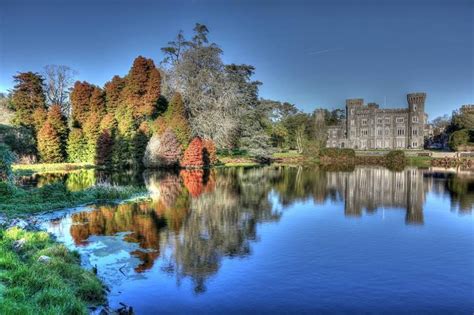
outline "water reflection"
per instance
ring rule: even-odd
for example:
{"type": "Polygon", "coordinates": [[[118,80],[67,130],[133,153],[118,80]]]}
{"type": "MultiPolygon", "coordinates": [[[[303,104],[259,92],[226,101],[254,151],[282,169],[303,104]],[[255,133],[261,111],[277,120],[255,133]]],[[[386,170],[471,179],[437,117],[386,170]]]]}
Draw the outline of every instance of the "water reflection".
{"type": "MultiPolygon", "coordinates": [[[[401,172],[393,172],[383,168],[356,167],[353,171],[329,171],[319,168],[287,167],[267,167],[248,169],[184,170],[178,173],[160,172],[144,172],[143,180],[151,195],[151,200],[125,204],[95,206],[92,210],[72,214],[58,223],[48,225],[49,230],[58,235],[60,230],[68,229],[75,248],[91,248],[88,253],[93,257],[94,248],[92,243],[102,242],[101,248],[107,245],[106,237],[119,237],[122,242],[136,246],[122,246],[134,260],[128,262],[131,271],[126,276],[143,274],[158,265],[161,271],[174,277],[179,285],[184,279],[189,279],[194,292],[198,294],[206,292],[208,279],[217,274],[224,258],[248,257],[252,252],[252,243],[259,240],[258,225],[267,222],[278,222],[284,214],[285,209],[297,203],[311,201],[315,205],[335,204],[340,206],[336,215],[359,220],[365,215],[392,208],[396,211],[405,211],[405,223],[418,225],[429,224],[424,214],[424,207],[429,194],[450,197],[451,209],[462,214],[471,214],[474,201],[474,178],[472,174],[460,175],[409,168],[401,172]]],[[[125,263],[121,260],[116,266],[99,266],[99,270],[107,268],[119,269],[125,263]]],[[[88,184],[93,180],[82,174],[77,182],[88,184]]],[[[100,263],[102,258],[96,258],[95,263],[100,263]]],[[[122,277],[117,272],[111,277],[122,277]]]]}

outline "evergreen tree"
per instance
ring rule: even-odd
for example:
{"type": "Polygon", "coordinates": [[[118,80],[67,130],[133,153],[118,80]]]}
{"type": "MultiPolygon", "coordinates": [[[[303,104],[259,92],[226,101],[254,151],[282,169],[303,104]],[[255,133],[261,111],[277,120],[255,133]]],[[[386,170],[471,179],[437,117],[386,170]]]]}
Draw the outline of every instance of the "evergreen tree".
{"type": "Polygon", "coordinates": [[[183,147],[186,148],[190,140],[191,133],[191,129],[188,122],[186,118],[186,113],[181,94],[179,93],[175,93],[172,98],[166,111],[164,115],[165,122],[166,126],[172,130],[175,134],[178,140],[183,147]]]}
{"type": "Polygon", "coordinates": [[[86,140],[83,134],[82,129],[78,128],[73,128],[69,134],[67,145],[67,149],[68,159],[69,162],[86,162],[86,140]]]}
{"type": "Polygon", "coordinates": [[[53,163],[58,163],[63,161],[63,155],[61,147],[61,142],[60,137],[53,126],[49,121],[47,121],[39,131],[37,137],[38,149],[40,157],[42,162],[53,163]]]}
{"type": "Polygon", "coordinates": [[[91,112],[88,117],[84,123],[84,127],[83,131],[86,142],[86,162],[94,162],[96,158],[97,146],[97,142],[99,138],[100,134],[100,119],[99,114],[95,112],[91,112]]]}
{"type": "Polygon", "coordinates": [[[160,91],[161,77],[159,71],[155,66],[153,60],[138,56],[135,60],[125,80],[125,84],[122,101],[131,109],[133,116],[140,121],[146,118],[151,117],[155,112],[157,107],[157,103],[160,96],[160,91]]]}
{"type": "Polygon", "coordinates": [[[101,131],[108,130],[109,132],[113,132],[116,128],[117,123],[113,114],[109,113],[107,113],[102,119],[100,123],[100,129],[101,131]]]}
{"type": "Polygon", "coordinates": [[[36,127],[38,123],[35,119],[34,112],[38,109],[46,110],[46,101],[43,89],[43,77],[37,73],[29,72],[25,72],[23,73],[19,73],[13,77],[15,84],[12,94],[12,103],[15,114],[13,121],[16,125],[22,125],[33,129],[40,130],[36,127]]]}
{"type": "Polygon", "coordinates": [[[109,167],[112,165],[113,139],[110,131],[106,129],[106,130],[102,131],[97,141],[97,149],[95,157],[95,162],[97,165],[101,165],[109,167]]]}
{"type": "Polygon", "coordinates": [[[49,108],[47,118],[60,137],[62,145],[62,148],[65,149],[65,147],[67,140],[67,135],[68,131],[67,126],[67,122],[66,117],[62,114],[62,110],[60,105],[55,104],[49,108]]]}
{"type": "Polygon", "coordinates": [[[96,113],[99,118],[101,118],[105,115],[106,111],[105,100],[105,95],[104,91],[100,88],[95,86],[91,94],[89,108],[90,112],[92,112],[96,113]]]}
{"type": "Polygon", "coordinates": [[[112,80],[106,83],[104,87],[106,98],[106,105],[107,113],[114,113],[119,106],[121,100],[121,96],[123,89],[125,86],[125,79],[121,78],[122,77],[115,75],[112,80]]]}
{"type": "Polygon", "coordinates": [[[70,95],[70,99],[72,108],[72,119],[74,123],[80,126],[84,123],[88,116],[90,109],[90,101],[92,94],[94,90],[94,86],[89,83],[85,81],[83,82],[77,81],[74,85],[73,89],[70,95]]]}

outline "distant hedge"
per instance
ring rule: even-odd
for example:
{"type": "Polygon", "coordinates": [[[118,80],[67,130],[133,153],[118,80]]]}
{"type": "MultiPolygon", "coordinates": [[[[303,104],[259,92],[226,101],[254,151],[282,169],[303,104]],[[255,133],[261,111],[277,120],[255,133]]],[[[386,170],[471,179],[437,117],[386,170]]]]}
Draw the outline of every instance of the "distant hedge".
{"type": "Polygon", "coordinates": [[[320,157],[322,158],[329,159],[354,159],[356,155],[354,150],[345,148],[344,149],[336,148],[323,148],[320,153],[320,157]]]}

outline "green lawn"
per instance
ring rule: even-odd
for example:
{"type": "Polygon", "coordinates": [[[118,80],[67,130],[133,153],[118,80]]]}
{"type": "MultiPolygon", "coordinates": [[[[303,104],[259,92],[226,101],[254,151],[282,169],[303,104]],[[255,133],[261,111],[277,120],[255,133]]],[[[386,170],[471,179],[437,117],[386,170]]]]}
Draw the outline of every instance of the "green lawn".
{"type": "Polygon", "coordinates": [[[299,158],[303,156],[295,150],[291,150],[287,152],[277,152],[273,153],[272,157],[276,159],[277,158],[299,158]]]}
{"type": "Polygon", "coordinates": [[[427,167],[431,166],[431,162],[433,159],[432,157],[420,156],[408,156],[407,158],[409,166],[423,167],[427,167]]]}
{"type": "Polygon", "coordinates": [[[79,254],[69,251],[64,245],[54,242],[46,232],[30,232],[15,228],[7,230],[0,229],[0,314],[89,314],[87,306],[104,303],[105,297],[103,285],[97,277],[91,272],[81,268],[79,254]],[[50,257],[42,260],[38,258],[42,256],[50,257]]]}
{"type": "Polygon", "coordinates": [[[36,173],[42,173],[46,172],[50,173],[57,172],[62,172],[75,170],[96,168],[96,166],[91,163],[40,163],[36,164],[15,164],[11,166],[16,176],[17,175],[30,175],[36,173]]]}

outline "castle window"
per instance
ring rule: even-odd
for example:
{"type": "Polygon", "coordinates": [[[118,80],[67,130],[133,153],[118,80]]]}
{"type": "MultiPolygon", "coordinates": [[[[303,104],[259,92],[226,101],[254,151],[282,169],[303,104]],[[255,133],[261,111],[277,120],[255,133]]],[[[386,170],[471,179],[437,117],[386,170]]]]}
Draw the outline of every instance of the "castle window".
{"type": "Polygon", "coordinates": [[[367,119],[362,119],[362,125],[367,125],[367,119]]]}
{"type": "Polygon", "coordinates": [[[403,128],[398,128],[397,130],[397,134],[398,136],[402,136],[405,135],[405,129],[403,128]]]}
{"type": "Polygon", "coordinates": [[[419,117],[416,116],[412,117],[412,121],[413,123],[417,123],[418,122],[418,118],[419,117]]]}
{"type": "Polygon", "coordinates": [[[397,123],[403,123],[404,122],[404,118],[402,117],[397,117],[396,120],[397,123]]]}
{"type": "Polygon", "coordinates": [[[417,136],[418,134],[418,129],[414,128],[412,131],[412,135],[417,136]]]}
{"type": "Polygon", "coordinates": [[[388,136],[390,132],[390,130],[391,129],[387,128],[385,130],[385,135],[388,136]]]}
{"type": "Polygon", "coordinates": [[[368,130],[366,129],[362,129],[361,132],[362,135],[367,136],[368,134],[368,130]]]}
{"type": "Polygon", "coordinates": [[[390,124],[391,122],[391,118],[389,117],[385,117],[385,122],[386,124],[390,124]]]}
{"type": "Polygon", "coordinates": [[[414,141],[412,145],[412,147],[417,147],[418,145],[416,141],[414,141]]]}
{"type": "Polygon", "coordinates": [[[383,132],[382,129],[378,129],[377,131],[377,135],[380,136],[382,136],[383,132]]]}
{"type": "Polygon", "coordinates": [[[417,106],[415,103],[413,106],[413,111],[416,111],[417,110],[417,106]]]}
{"type": "Polygon", "coordinates": [[[382,118],[378,118],[377,121],[378,124],[382,124],[383,122],[382,118]]]}

